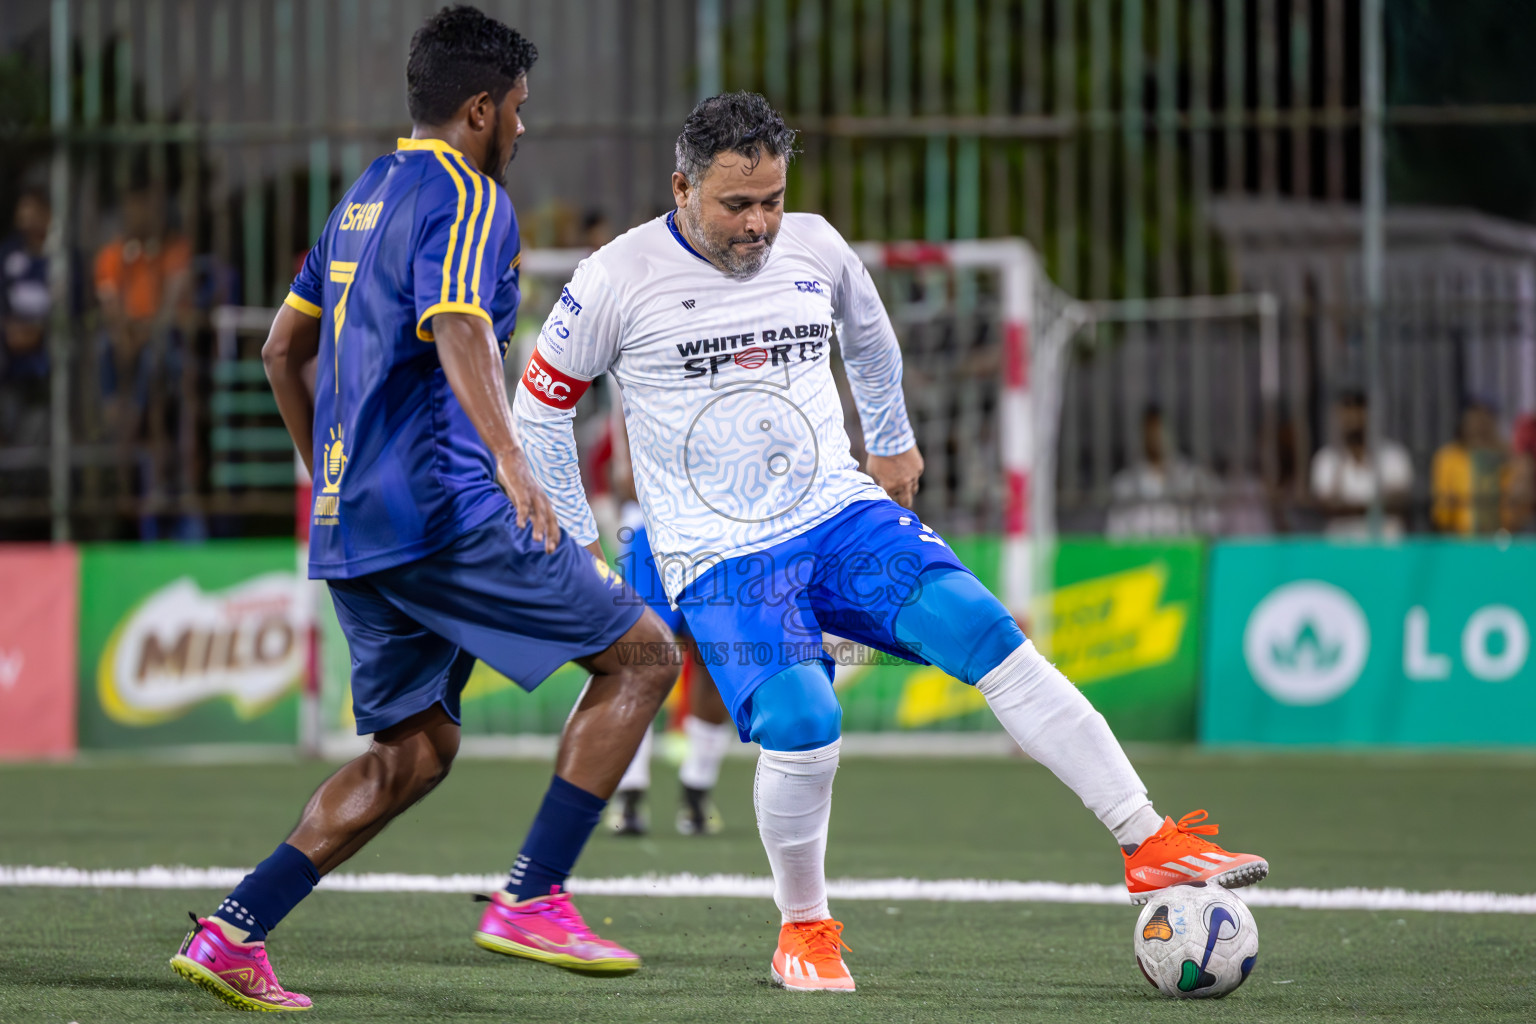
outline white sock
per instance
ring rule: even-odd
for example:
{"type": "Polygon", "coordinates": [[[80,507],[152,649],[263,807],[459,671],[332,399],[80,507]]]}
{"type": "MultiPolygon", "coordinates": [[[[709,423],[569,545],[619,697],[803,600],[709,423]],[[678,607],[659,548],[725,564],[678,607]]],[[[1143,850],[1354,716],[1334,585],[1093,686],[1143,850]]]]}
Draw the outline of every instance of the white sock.
{"type": "Polygon", "coordinates": [[[1161,828],[1162,820],[1153,809],[1145,788],[1104,719],[1074,685],[1027,640],[976,685],[1007,732],[1028,755],[1048,768],[1067,785],[1114,835],[1120,845],[1139,844],[1161,828]]]}
{"type": "Polygon", "coordinates": [[[711,790],[717,784],[721,763],[732,740],[737,738],[737,728],[729,721],[718,725],[706,722],[692,715],[684,718],[683,727],[688,740],[688,751],[679,771],[680,782],[686,787],[697,790],[711,790]]]}
{"type": "Polygon", "coordinates": [[[775,899],[784,923],[815,921],[830,917],[824,868],[833,781],[838,765],[840,740],[814,750],[789,752],[762,750],[757,766],[754,796],[759,829],[775,881],[775,899]]]}
{"type": "Polygon", "coordinates": [[[650,767],[653,738],[653,730],[647,729],[634,757],[625,772],[618,785],[618,791],[647,790],[650,784],[650,767]]]}

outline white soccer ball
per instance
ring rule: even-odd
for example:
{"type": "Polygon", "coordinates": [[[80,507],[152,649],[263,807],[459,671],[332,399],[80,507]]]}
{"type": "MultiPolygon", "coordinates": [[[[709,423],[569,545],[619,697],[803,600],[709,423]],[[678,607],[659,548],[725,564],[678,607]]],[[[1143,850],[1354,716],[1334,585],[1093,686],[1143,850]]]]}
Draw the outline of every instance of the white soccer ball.
{"type": "Polygon", "coordinates": [[[1248,906],[1231,891],[1213,883],[1193,882],[1175,885],[1153,894],[1140,915],[1134,932],[1134,951],[1142,974],[1163,994],[1177,998],[1222,997],[1242,985],[1256,964],[1259,934],[1248,906]]]}

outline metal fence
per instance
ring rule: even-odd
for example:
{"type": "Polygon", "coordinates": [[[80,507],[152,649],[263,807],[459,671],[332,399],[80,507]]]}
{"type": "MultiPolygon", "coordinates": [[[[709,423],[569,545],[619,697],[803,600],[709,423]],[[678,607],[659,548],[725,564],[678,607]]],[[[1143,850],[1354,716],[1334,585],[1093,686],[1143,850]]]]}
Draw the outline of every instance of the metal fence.
{"type": "MultiPolygon", "coordinates": [[[[639,222],[667,204],[672,139],[696,97],[720,88],[761,89],[804,134],[791,181],[791,206],[824,213],[851,239],[1023,236],[1043,255],[1047,272],[1067,293],[1095,300],[1273,290],[1285,306],[1285,384],[1298,461],[1324,441],[1323,409],[1338,387],[1364,383],[1358,356],[1311,359],[1313,331],[1334,331],[1343,353],[1360,351],[1358,262],[1343,254],[1325,274],[1261,273],[1251,255],[1271,240],[1238,236],[1218,218],[1222,203],[1323,205],[1347,224],[1361,192],[1360,7],[1345,0],[488,0],[482,6],[522,29],[542,49],[525,115],[530,129],[508,182],[528,246],[570,245],[639,222]],[[1323,289],[1346,315],[1316,316],[1323,289]]],[[[274,303],[344,187],[405,128],[402,67],[410,33],[437,0],[50,0],[0,11],[0,143],[0,199],[37,180],[52,194],[53,359],[47,390],[50,447],[0,441],[0,528],[13,535],[129,536],[181,531],[258,532],[285,529],[285,494],[253,486],[219,487],[212,371],[213,307],[274,303]],[[161,217],[162,239],[184,238],[192,255],[185,300],[155,323],[138,422],[115,413],[109,342],[92,283],[98,253],[123,231],[125,201],[140,185],[161,217]]],[[[1430,106],[1417,82],[1433,80],[1408,29],[1394,30],[1386,125],[1400,133],[1445,126],[1528,126],[1536,119],[1529,98],[1430,106]]],[[[1130,458],[1123,420],[1072,414],[1101,460],[1063,483],[1062,495],[1103,506],[1105,481],[1130,458]]],[[[1416,391],[1411,374],[1392,381],[1393,417],[1425,437],[1416,458],[1446,433],[1443,395],[1416,391]]],[[[1390,353],[1405,331],[1434,331],[1457,367],[1476,362],[1447,318],[1421,317],[1411,303],[1387,311],[1387,366],[1419,365],[1390,353]]],[[[1518,283],[1460,299],[1478,322],[1528,323],[1530,295],[1518,283]]],[[[1122,402],[1114,370],[1086,373],[1079,398],[1095,408],[1122,402]]],[[[1462,21],[1517,16],[1478,1],[1462,21]]],[[[1426,274],[1440,282],[1457,279],[1425,253],[1426,274]]],[[[1182,446],[1204,450],[1181,410],[1182,446]]],[[[1530,407],[1514,395],[1504,417],[1530,407]]],[[[1418,7],[1393,14],[1408,27],[1418,7]]],[[[913,351],[920,373],[934,357],[913,351]]]]}

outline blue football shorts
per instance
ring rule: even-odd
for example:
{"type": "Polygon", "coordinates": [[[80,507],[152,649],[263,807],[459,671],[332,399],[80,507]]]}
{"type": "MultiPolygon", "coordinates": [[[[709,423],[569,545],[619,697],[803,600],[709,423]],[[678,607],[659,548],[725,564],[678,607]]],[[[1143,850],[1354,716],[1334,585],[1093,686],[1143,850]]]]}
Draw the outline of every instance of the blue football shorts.
{"type": "Polygon", "coordinates": [[[913,598],[921,576],[934,569],[968,570],[939,535],[921,523],[913,512],[887,499],[857,501],[817,526],[765,550],[728,559],[707,571],[685,589],[678,603],[743,740],[748,738],[751,695],[762,682],[792,665],[811,660],[821,660],[830,676],[835,664],[823,647],[823,632],[920,664],[928,664],[921,652],[903,645],[894,635],[895,615],[913,598]]]}
{"type": "Polygon", "coordinates": [[[662,620],[675,635],[680,635],[687,629],[682,612],[672,608],[662,583],[650,545],[646,528],[642,525],[637,528],[626,527],[620,530],[620,552],[617,562],[619,572],[636,593],[662,620]]]}
{"type": "Polygon", "coordinates": [[[359,735],[377,732],[439,703],[458,722],[460,695],[477,658],[530,692],[565,662],[600,653],[620,638],[642,615],[646,604],[608,567],[564,532],[553,555],[532,538],[532,524],[518,528],[514,509],[510,505],[439,551],[417,560],[352,579],[328,580],[335,608],[350,649],[353,708],[359,735]]]}

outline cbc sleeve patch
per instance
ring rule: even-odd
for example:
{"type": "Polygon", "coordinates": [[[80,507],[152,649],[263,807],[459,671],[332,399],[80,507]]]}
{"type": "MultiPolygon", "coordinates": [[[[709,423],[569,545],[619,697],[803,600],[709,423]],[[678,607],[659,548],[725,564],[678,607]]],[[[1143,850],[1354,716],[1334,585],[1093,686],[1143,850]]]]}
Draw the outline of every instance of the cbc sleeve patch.
{"type": "Polygon", "coordinates": [[[549,365],[536,349],[522,377],[522,384],[534,398],[552,407],[563,409],[574,407],[590,385],[590,381],[585,381],[571,376],[549,365]]]}

